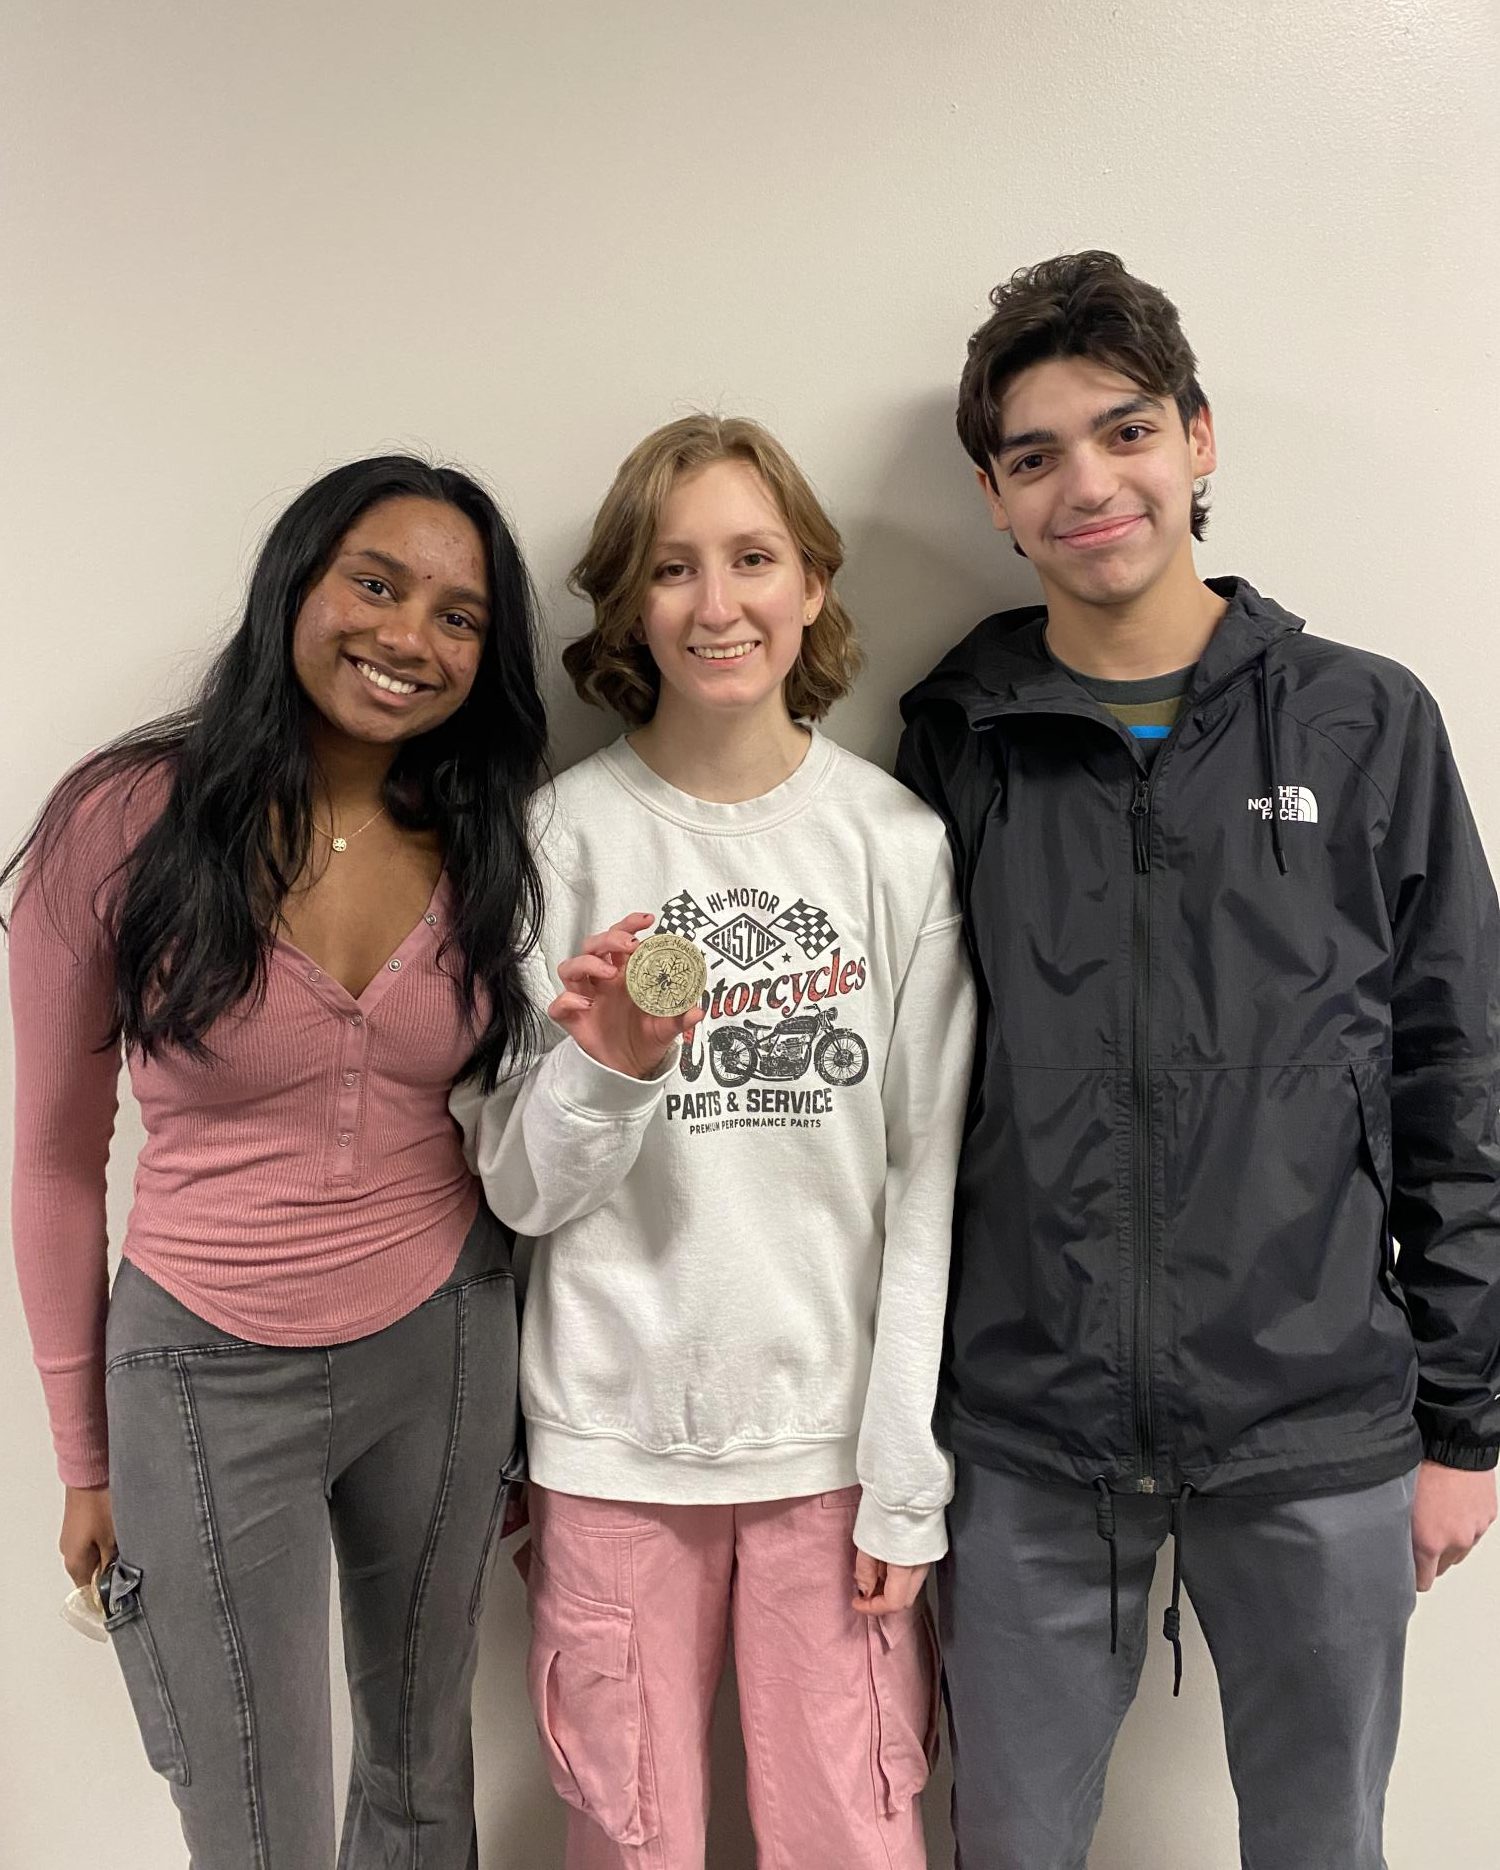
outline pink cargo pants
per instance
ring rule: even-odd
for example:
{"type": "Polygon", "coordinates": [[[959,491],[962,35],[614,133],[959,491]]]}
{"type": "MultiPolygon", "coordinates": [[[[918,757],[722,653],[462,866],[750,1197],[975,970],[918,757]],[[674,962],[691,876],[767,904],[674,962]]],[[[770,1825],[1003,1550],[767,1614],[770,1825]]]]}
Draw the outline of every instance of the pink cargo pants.
{"type": "Polygon", "coordinates": [[[746,1505],[658,1506],[583,1498],[532,1487],[528,1586],[533,1624],[528,1687],[553,1786],[569,1805],[566,1870],[704,1870],[710,1716],[731,1619],[748,1774],[748,1799],[761,1870],[924,1870],[919,1798],[937,1744],[936,1645],[925,1604],[894,1618],[865,1619],[853,1610],[853,1524],[860,1490],[746,1505]]]}

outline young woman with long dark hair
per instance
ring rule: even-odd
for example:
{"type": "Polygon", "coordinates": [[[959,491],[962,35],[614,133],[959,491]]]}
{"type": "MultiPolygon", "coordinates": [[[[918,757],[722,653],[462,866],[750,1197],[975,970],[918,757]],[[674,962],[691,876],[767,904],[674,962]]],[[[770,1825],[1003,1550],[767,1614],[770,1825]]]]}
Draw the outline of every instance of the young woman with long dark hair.
{"type": "Polygon", "coordinates": [[[535,677],[534,603],[521,555],[492,499],[468,475],[397,455],[341,466],[304,491],[273,526],[255,567],[242,620],[188,710],[118,738],[66,777],[0,880],[19,878],[10,924],[17,1058],[15,1239],[22,1289],[67,1494],[61,1548],[75,1583],[95,1576],[150,1759],[170,1782],[197,1870],[319,1870],[335,1861],[326,1635],[330,1534],[337,1556],[354,1724],[354,1764],[339,1864],[350,1870],[421,1860],[424,1870],[466,1870],[476,1862],[468,1704],[485,1570],[518,1450],[510,1238],[480,1202],[446,1099],[461,1071],[489,1084],[535,1037],[521,961],[540,917],[539,877],[525,840],[526,805],[542,771],[546,725],[535,677]],[[104,1179],[122,1048],[146,1129],[119,1276],[108,1293],[104,1179]]]}

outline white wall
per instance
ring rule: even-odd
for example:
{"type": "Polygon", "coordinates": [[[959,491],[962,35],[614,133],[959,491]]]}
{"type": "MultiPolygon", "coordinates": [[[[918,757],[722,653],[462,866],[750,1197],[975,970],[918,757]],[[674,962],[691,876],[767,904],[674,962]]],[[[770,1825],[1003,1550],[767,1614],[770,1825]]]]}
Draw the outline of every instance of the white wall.
{"type": "MultiPolygon", "coordinates": [[[[1241,570],[1321,630],[1416,663],[1443,701],[1491,848],[1500,849],[1493,551],[1500,485],[1494,308],[1500,300],[1500,29],[1492,0],[977,0],[916,6],[889,0],[655,0],[631,6],[510,0],[219,5],[173,0],[57,0],[8,10],[0,59],[4,280],[2,838],[8,844],[67,761],[182,694],[235,600],[258,534],[293,491],[336,460],[407,443],[476,465],[498,485],[528,545],[559,637],[581,621],[560,580],[619,456],[647,428],[696,402],[762,416],[800,453],[844,527],[872,666],[832,731],[880,759],[894,748],[894,697],[984,610],[1029,595],[1029,573],[988,531],[949,416],[964,344],[997,277],[1058,249],[1106,244],[1176,297],[1199,351],[1224,456],[1203,570],[1241,570]]],[[[156,1870],[185,1861],[166,1793],[144,1766],[112,1663],[56,1620],[58,1491],[13,1285],[0,1280],[4,1593],[0,1638],[0,1862],[9,1870],[58,1870],[107,1857],[116,1870],[156,1870]]],[[[1493,1737],[1500,1725],[1499,1552],[1484,1550],[1419,1608],[1389,1827],[1392,1870],[1493,1862],[1493,1737]]],[[[1195,1634],[1183,1701],[1171,1704],[1162,1649],[1116,1756],[1094,1870],[1201,1870],[1236,1860],[1212,1673],[1195,1634]]],[[[486,1620],[477,1724],[487,1865],[555,1862],[556,1814],[535,1762],[519,1681],[522,1597],[507,1570],[486,1620]]],[[[713,1870],[750,1864],[727,1729],[713,1870]]],[[[600,742],[608,729],[558,692],[557,745],[565,760],[600,742]]],[[[934,1865],[950,1861],[934,1798],[934,1865]]]]}

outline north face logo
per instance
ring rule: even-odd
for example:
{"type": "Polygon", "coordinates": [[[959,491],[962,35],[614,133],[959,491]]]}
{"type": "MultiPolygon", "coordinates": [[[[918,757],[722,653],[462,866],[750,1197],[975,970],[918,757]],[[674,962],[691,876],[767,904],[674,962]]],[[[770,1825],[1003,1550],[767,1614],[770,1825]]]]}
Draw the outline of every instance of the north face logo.
{"type": "MultiPolygon", "coordinates": [[[[1318,801],[1310,788],[1297,785],[1284,785],[1277,788],[1275,816],[1281,821],[1316,823],[1319,818],[1318,801]]],[[[1247,802],[1249,810],[1267,820],[1273,816],[1273,801],[1270,795],[1251,796],[1247,802]]]]}

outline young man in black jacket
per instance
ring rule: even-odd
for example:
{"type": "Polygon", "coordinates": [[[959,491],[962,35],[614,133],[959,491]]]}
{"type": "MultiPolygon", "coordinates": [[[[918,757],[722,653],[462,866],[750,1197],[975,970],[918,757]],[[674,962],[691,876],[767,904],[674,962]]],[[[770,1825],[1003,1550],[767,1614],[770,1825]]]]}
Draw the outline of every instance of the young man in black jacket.
{"type": "Polygon", "coordinates": [[[941,1594],[956,1775],[955,1819],[963,1870],[1081,1870],[1098,1816],[1110,1749],[1139,1679],[1154,1558],[1174,1535],[1174,1592],[1165,1628],[1179,1659],[1179,1583],[1198,1610],[1219,1676],[1245,1865],[1258,1870],[1380,1870],[1382,1805],[1398,1727],[1404,1634],[1416,1589],[1465,1556],[1493,1519],[1500,1434],[1500,919],[1489,874],[1435,702],[1400,665],[1322,638],[1238,578],[1199,580],[1191,546],[1206,520],[1197,485],[1216,465],[1212,419],[1172,304],[1097,251],[1049,260],[997,288],[962,378],[957,424],[994,519],[1037,570],[1046,604],[986,618],[907,698],[899,772],[947,820],[959,868],[984,1019],[960,1183],[941,1421],[959,1466],[941,1594]]]}

